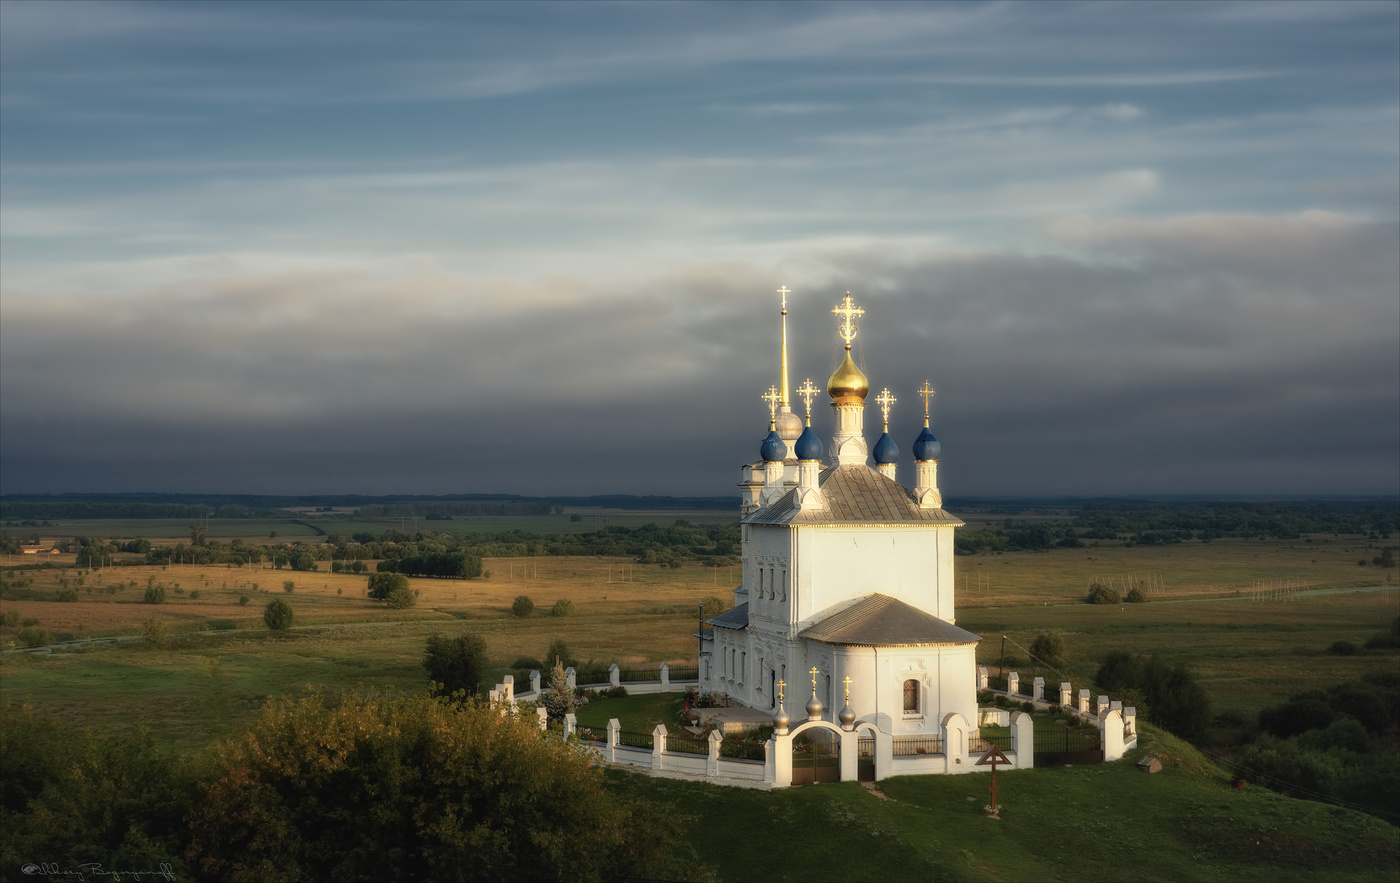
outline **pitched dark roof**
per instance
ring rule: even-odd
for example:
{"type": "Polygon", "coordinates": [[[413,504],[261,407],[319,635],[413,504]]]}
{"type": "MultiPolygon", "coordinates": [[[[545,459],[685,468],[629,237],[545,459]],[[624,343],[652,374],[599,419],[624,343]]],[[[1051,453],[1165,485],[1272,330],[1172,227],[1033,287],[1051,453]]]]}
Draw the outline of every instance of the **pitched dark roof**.
{"type": "Polygon", "coordinates": [[[875,470],[863,465],[832,466],[820,473],[818,484],[824,500],[824,506],[803,510],[798,509],[796,490],[789,491],[765,507],[759,509],[743,519],[744,523],[773,524],[828,524],[847,523],[870,524],[924,523],[962,525],[961,520],[942,509],[922,509],[905,488],[875,470]]]}
{"type": "Polygon", "coordinates": [[[980,642],[979,636],[887,595],[873,594],[852,606],[815,623],[799,633],[799,637],[808,638],[834,644],[872,646],[962,644],[980,642]]]}
{"type": "Polygon", "coordinates": [[[747,628],[749,603],[742,603],[723,613],[706,621],[706,624],[722,628],[735,629],[747,628]]]}
{"type": "Polygon", "coordinates": [[[704,641],[714,641],[714,629],[712,628],[701,631],[703,632],[692,633],[692,637],[696,637],[704,641]]]}

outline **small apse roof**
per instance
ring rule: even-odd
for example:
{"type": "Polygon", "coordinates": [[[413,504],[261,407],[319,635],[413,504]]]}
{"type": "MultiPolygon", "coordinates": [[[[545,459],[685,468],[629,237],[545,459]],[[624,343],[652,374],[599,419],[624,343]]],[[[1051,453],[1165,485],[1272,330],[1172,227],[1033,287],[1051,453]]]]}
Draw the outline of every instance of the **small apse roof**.
{"type": "Polygon", "coordinates": [[[800,632],[798,636],[833,644],[874,646],[963,644],[980,642],[979,636],[889,596],[876,593],[843,610],[819,621],[800,632]]]}
{"type": "Polygon", "coordinates": [[[748,624],[748,615],[749,603],[742,603],[723,613],[706,621],[706,624],[721,628],[740,629],[746,628],[748,624]]]}

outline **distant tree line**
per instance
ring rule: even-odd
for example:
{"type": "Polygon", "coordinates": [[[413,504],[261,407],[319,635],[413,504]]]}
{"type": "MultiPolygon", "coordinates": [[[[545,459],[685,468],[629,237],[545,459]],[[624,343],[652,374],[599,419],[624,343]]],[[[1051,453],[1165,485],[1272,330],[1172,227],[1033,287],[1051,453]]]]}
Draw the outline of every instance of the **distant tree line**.
{"type": "Polygon", "coordinates": [[[1386,540],[1400,530],[1400,506],[1365,505],[1347,506],[1337,504],[1286,502],[1264,503],[1228,503],[1192,504],[1085,504],[1068,522],[1005,518],[1000,529],[961,530],[954,539],[957,554],[1011,551],[1032,551],[1081,546],[1087,540],[1115,540],[1138,545],[1159,545],[1193,541],[1206,542],[1227,537],[1244,538],[1298,539],[1307,534],[1354,535],[1386,540]]]}

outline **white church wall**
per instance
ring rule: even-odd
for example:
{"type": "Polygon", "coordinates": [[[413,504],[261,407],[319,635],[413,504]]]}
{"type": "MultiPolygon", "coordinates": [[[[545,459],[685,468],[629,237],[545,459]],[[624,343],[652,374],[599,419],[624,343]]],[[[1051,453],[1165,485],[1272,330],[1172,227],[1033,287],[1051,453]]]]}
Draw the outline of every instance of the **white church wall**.
{"type": "Polygon", "coordinates": [[[954,622],[953,569],[953,528],[921,526],[917,529],[901,527],[805,526],[796,528],[795,564],[790,568],[794,607],[789,613],[798,631],[872,593],[889,595],[950,622],[954,622]]]}

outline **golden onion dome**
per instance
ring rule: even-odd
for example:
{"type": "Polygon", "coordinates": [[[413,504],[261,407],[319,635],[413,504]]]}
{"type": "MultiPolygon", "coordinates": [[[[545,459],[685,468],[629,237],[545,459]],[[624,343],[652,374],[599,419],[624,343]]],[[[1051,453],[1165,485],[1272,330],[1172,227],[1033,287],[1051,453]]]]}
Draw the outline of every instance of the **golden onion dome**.
{"type": "Polygon", "coordinates": [[[869,392],[869,381],[852,360],[849,345],[842,363],[830,377],[827,390],[833,401],[863,401],[869,392]]]}

